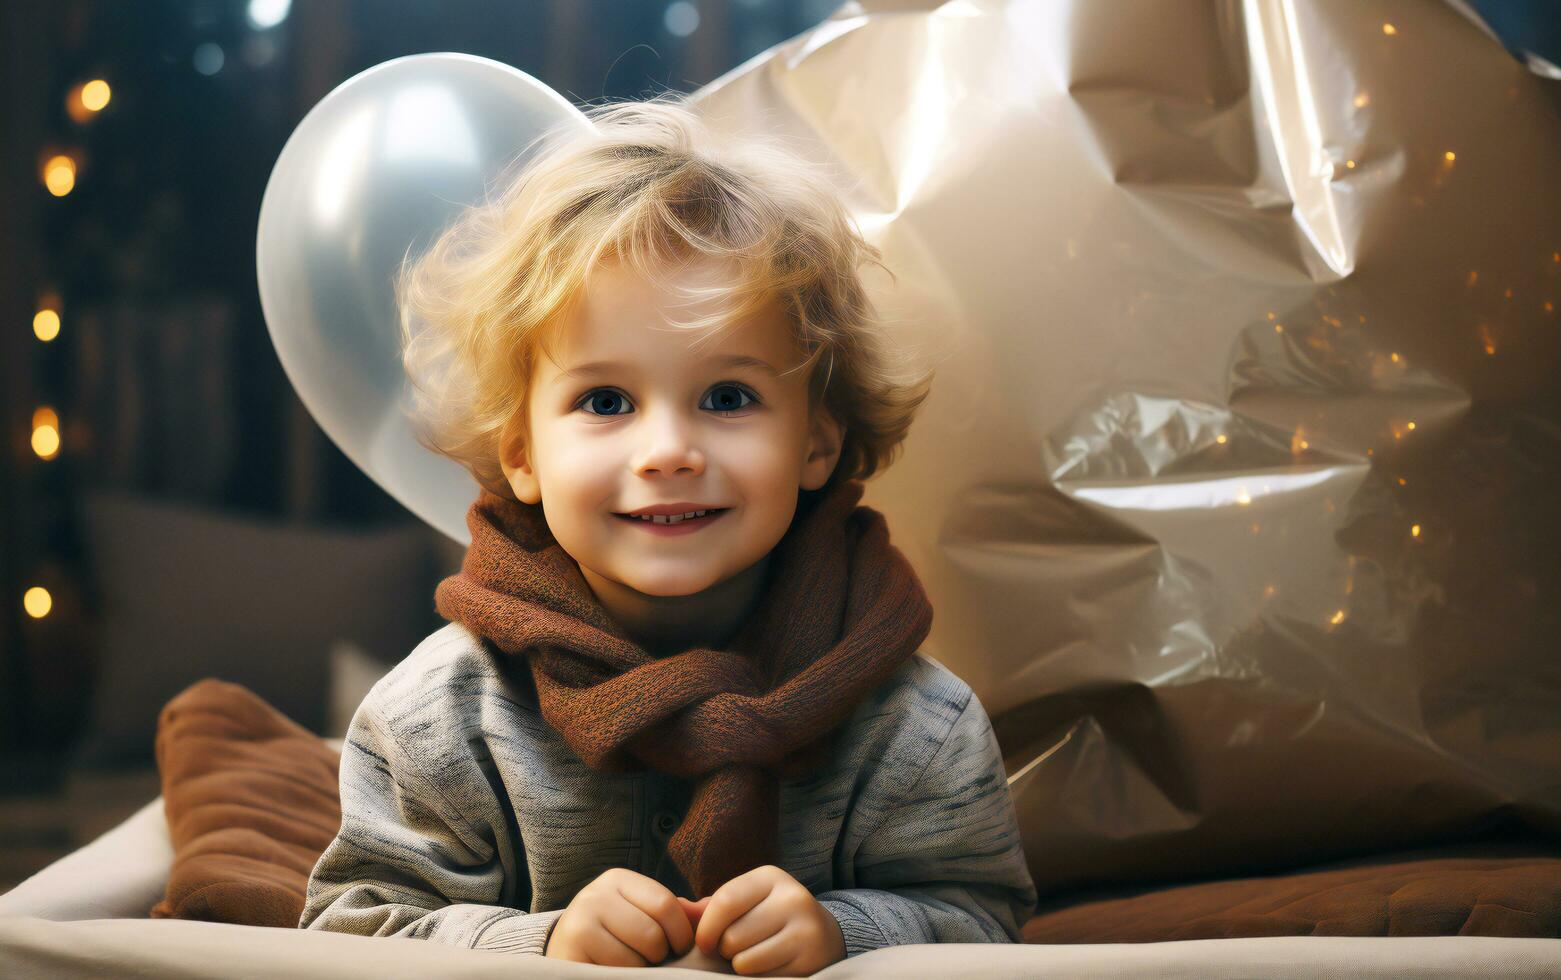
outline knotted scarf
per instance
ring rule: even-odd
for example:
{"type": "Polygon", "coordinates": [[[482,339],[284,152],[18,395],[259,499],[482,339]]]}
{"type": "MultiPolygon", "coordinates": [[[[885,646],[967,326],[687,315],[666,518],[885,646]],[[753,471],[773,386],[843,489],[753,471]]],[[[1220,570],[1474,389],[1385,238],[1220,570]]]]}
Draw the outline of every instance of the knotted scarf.
{"type": "Polygon", "coordinates": [[[543,716],[587,766],[598,771],[655,770],[693,781],[689,812],[668,843],[668,853],[700,899],[752,867],[778,863],[778,781],[811,772],[830,756],[832,737],[861,700],[911,658],[930,630],[932,608],[916,573],[889,537],[883,514],[858,503],[866,486],[854,478],[800,494],[791,526],[772,551],[765,586],[753,613],[722,650],[697,646],[657,659],[632,640],[594,597],[575,560],[562,549],[545,523],[542,507],[501,497],[483,488],[466,515],[472,538],[460,572],[441,581],[435,594],[437,612],[529,666],[543,716]]]}

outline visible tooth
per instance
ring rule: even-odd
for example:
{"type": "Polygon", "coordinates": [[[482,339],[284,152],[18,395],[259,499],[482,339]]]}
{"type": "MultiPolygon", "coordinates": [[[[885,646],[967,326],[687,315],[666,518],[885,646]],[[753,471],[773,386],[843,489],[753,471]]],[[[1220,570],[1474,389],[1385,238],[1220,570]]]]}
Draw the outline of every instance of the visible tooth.
{"type": "Polygon", "coordinates": [[[678,523],[685,520],[703,516],[711,511],[700,510],[702,511],[691,512],[681,515],[672,515],[668,516],[656,515],[647,515],[641,516],[637,519],[663,524],[669,524],[678,523]]]}

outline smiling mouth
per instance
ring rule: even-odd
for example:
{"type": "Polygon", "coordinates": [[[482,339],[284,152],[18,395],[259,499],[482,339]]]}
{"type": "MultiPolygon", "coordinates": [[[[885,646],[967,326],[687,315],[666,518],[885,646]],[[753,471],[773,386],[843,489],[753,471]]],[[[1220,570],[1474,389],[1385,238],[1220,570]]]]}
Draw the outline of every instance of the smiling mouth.
{"type": "Polygon", "coordinates": [[[715,508],[704,511],[701,517],[693,518],[685,518],[675,521],[657,521],[653,519],[647,519],[626,514],[615,514],[613,515],[628,522],[658,526],[675,526],[679,524],[702,522],[725,512],[730,508],[715,508]]]}

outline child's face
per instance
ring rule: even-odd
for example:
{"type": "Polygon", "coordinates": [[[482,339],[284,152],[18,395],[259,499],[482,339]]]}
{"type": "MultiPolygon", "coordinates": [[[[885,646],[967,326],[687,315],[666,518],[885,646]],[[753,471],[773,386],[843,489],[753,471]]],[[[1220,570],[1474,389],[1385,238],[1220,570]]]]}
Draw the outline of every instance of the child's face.
{"type": "MultiPolygon", "coordinates": [[[[667,314],[708,311],[638,276],[631,268],[614,262],[597,268],[561,335],[558,363],[540,353],[533,373],[529,417],[532,445],[522,447],[510,433],[500,463],[519,501],[542,505],[551,532],[598,592],[621,585],[652,596],[688,596],[710,588],[761,561],[789,529],[800,489],[817,489],[826,482],[839,458],[842,431],[823,410],[809,418],[806,375],[800,371],[781,379],[759,367],[724,364],[722,358],[746,354],[784,371],[802,360],[778,305],[695,351],[696,331],[669,327],[667,314]],[[727,511],[688,534],[662,535],[620,514],[654,505],[681,502],[727,511]],[[618,365],[572,376],[583,365],[602,360],[618,365]]],[[[691,267],[676,278],[679,285],[710,285],[721,272],[705,263],[691,267]]]]}

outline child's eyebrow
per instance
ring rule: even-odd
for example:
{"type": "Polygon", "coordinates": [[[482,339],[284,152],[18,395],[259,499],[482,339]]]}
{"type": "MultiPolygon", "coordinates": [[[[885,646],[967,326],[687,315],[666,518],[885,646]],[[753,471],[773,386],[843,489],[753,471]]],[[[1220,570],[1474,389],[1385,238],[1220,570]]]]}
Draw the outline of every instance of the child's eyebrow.
{"type": "MultiPolygon", "coordinates": [[[[767,362],[749,355],[728,355],[719,357],[707,358],[706,362],[731,366],[758,368],[778,378],[779,371],[767,362]]],[[[564,370],[562,374],[566,376],[577,377],[588,374],[625,369],[625,365],[618,362],[602,361],[595,361],[564,370]]]]}

